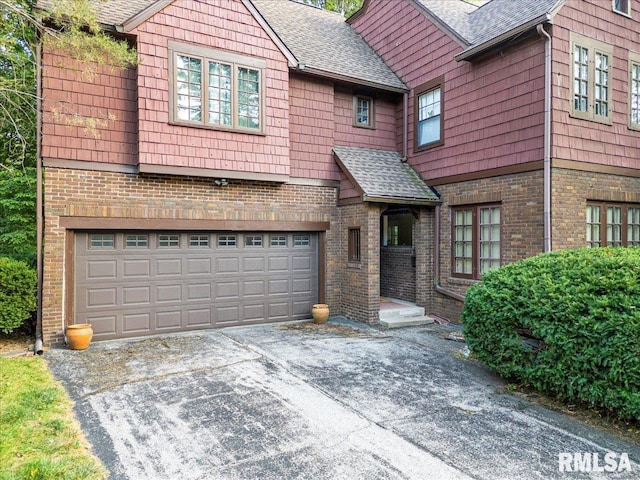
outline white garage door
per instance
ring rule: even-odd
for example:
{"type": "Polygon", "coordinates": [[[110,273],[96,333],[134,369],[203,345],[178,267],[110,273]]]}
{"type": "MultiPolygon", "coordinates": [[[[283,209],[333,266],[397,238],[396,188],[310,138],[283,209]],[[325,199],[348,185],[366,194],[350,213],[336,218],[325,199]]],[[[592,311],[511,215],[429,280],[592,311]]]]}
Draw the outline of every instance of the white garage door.
{"type": "Polygon", "coordinates": [[[194,329],[310,318],[311,305],[318,302],[318,254],[317,233],[262,232],[250,233],[207,232],[77,232],[75,247],[75,323],[92,323],[96,340],[137,336],[194,329]]]}

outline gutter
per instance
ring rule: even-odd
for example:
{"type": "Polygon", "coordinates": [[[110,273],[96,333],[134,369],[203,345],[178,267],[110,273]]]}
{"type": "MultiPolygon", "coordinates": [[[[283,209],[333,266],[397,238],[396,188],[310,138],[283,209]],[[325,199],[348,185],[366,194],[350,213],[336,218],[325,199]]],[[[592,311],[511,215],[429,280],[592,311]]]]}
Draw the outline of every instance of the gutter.
{"type": "Polygon", "coordinates": [[[43,172],[41,148],[42,118],[42,44],[38,34],[36,50],[36,118],[37,125],[36,128],[36,242],[37,282],[36,336],[34,351],[37,355],[42,355],[43,351],[42,303],[43,291],[43,177],[43,172]]]}
{"type": "Polygon", "coordinates": [[[469,60],[473,57],[487,50],[527,31],[543,23],[549,22],[551,18],[550,14],[546,13],[538,17],[502,34],[483,43],[467,49],[454,56],[455,60],[459,62],[460,61],[469,60]]]}
{"type": "Polygon", "coordinates": [[[465,296],[445,288],[440,283],[440,231],[441,227],[440,222],[440,213],[441,207],[437,204],[435,211],[434,256],[434,287],[436,292],[453,299],[464,303],[465,296]]]}
{"type": "Polygon", "coordinates": [[[550,35],[545,30],[543,24],[539,24],[536,28],[539,35],[545,39],[545,75],[544,98],[544,142],[543,191],[544,215],[543,219],[544,229],[544,253],[552,251],[551,214],[551,123],[551,59],[552,40],[550,35]]]}

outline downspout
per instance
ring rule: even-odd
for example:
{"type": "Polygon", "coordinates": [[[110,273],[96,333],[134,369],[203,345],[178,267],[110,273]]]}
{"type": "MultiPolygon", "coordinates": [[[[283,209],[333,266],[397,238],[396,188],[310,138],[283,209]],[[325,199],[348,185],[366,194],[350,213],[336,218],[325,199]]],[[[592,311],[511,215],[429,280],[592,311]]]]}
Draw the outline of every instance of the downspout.
{"type": "Polygon", "coordinates": [[[36,117],[37,124],[36,133],[36,237],[37,287],[36,336],[34,351],[38,356],[43,354],[42,302],[43,284],[43,177],[41,151],[42,111],[42,46],[39,32],[38,34],[36,49],[36,117]]]}
{"type": "Polygon", "coordinates": [[[435,209],[435,223],[434,246],[434,286],[436,292],[453,299],[462,302],[465,300],[465,296],[453,291],[447,289],[441,286],[440,281],[440,228],[440,213],[441,208],[438,204],[435,209]]]}
{"type": "Polygon", "coordinates": [[[402,142],[403,154],[402,160],[406,162],[408,158],[408,103],[409,93],[405,92],[403,95],[403,137],[402,142]]]}
{"type": "Polygon", "coordinates": [[[552,248],[551,219],[551,65],[551,36],[544,30],[544,24],[537,25],[537,31],[540,36],[545,39],[545,63],[544,108],[544,159],[543,164],[544,168],[543,173],[544,177],[543,182],[544,222],[544,252],[550,252],[552,248]]]}

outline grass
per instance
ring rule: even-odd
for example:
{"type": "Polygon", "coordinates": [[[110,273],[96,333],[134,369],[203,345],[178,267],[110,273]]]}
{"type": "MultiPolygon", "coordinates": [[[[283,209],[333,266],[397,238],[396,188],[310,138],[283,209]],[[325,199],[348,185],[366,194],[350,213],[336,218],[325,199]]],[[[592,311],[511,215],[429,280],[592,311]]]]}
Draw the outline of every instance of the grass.
{"type": "Polygon", "coordinates": [[[65,391],[54,379],[42,358],[38,357],[6,358],[0,356],[0,480],[49,480],[104,479],[109,474],[97,458],[92,455],[73,416],[72,405],[65,391]]]}

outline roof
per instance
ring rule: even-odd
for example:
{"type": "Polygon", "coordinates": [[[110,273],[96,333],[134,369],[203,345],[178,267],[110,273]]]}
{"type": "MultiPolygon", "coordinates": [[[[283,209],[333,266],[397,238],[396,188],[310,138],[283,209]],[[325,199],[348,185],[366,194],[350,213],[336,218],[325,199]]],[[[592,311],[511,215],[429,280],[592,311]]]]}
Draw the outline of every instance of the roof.
{"type": "Polygon", "coordinates": [[[299,69],[322,75],[386,89],[390,87],[398,91],[408,90],[406,86],[354,29],[349,25],[341,15],[308,5],[288,0],[251,0],[260,13],[300,63],[299,69]]]}
{"type": "MultiPolygon", "coordinates": [[[[294,65],[299,70],[313,74],[390,91],[403,92],[409,89],[375,52],[339,14],[289,0],[243,0],[251,11],[253,6],[266,22],[267,33],[276,37],[274,41],[282,41],[286,56],[290,59],[289,51],[298,62],[294,65]]],[[[94,0],[98,21],[104,25],[127,31],[136,26],[149,15],[169,4],[171,0],[112,0],[100,1],[94,0]]],[[[37,0],[37,8],[44,10],[50,9],[56,0],[37,0]]]]}
{"type": "Polygon", "coordinates": [[[386,203],[426,204],[428,205],[440,203],[440,199],[411,166],[403,160],[399,152],[373,149],[339,146],[334,146],[333,150],[337,163],[345,174],[362,193],[364,201],[374,201],[386,203]]]}
{"type": "Polygon", "coordinates": [[[490,0],[478,7],[463,0],[414,0],[421,6],[440,21],[458,37],[462,40],[465,50],[455,58],[459,60],[464,59],[473,53],[484,50],[483,46],[488,47],[495,44],[495,40],[520,34],[523,29],[532,28],[533,24],[549,20],[552,13],[565,0],[517,0],[517,8],[514,8],[514,0],[490,0]]]}

